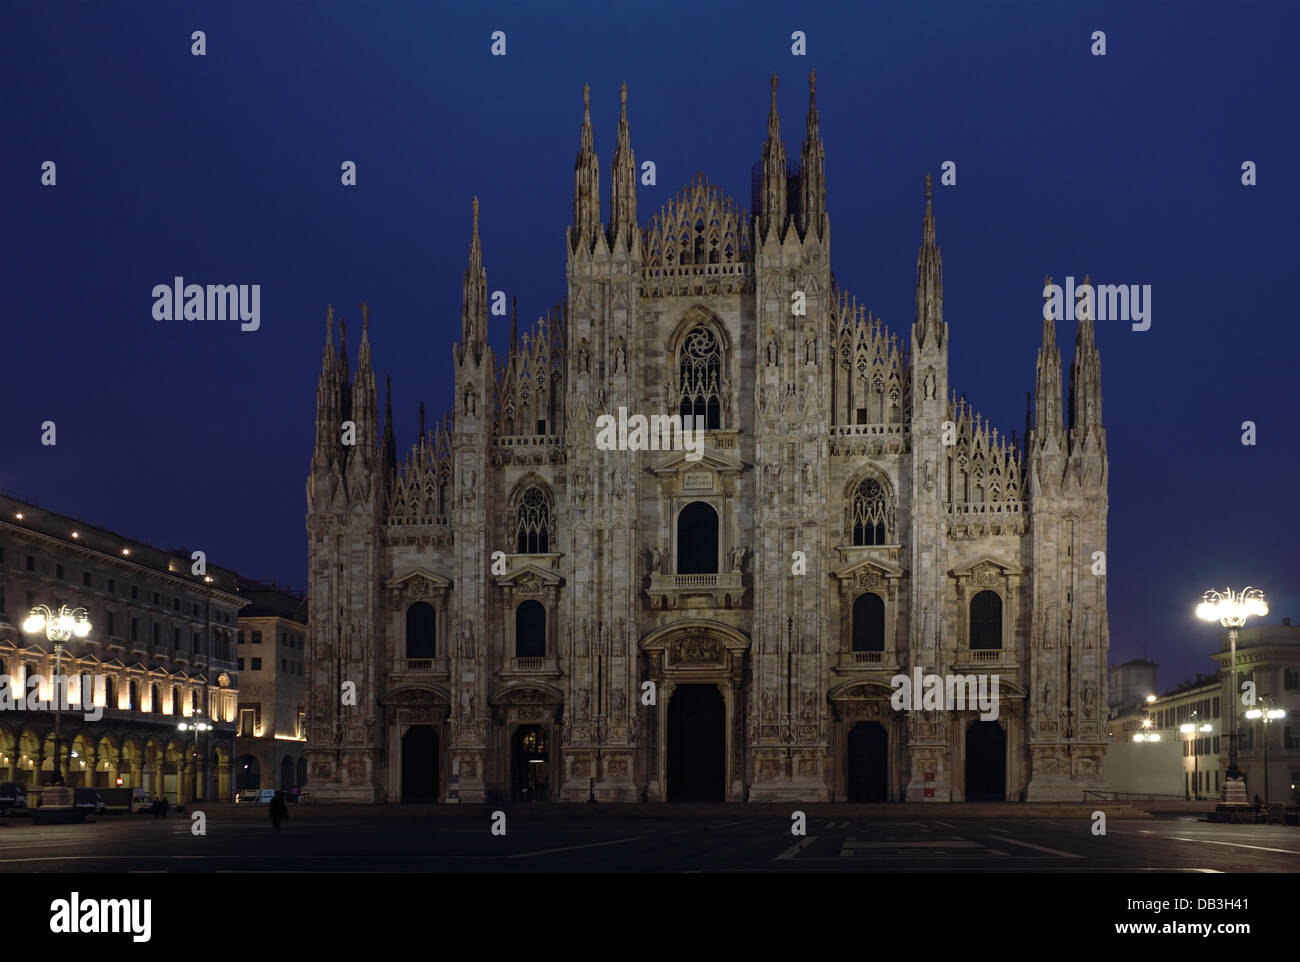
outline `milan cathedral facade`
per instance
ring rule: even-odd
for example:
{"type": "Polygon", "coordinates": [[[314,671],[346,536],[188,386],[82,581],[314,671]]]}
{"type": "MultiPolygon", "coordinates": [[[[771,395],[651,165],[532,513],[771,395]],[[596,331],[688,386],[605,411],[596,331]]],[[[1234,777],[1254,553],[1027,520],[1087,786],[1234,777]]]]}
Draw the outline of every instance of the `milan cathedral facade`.
{"type": "Polygon", "coordinates": [[[454,411],[399,452],[389,402],[380,418],[366,316],[352,367],[343,323],[330,310],[318,392],[315,449],[307,485],[310,617],[309,785],[314,801],[722,801],[1075,800],[1103,783],[1108,632],[1105,568],[1108,469],[1093,321],[1079,320],[1067,386],[1052,321],[1044,321],[1026,436],[1001,434],[950,388],[941,264],[928,177],[911,331],[894,334],[835,283],[814,77],[799,164],[786,165],[773,78],[770,112],[749,215],[700,175],[648,220],[640,221],[625,88],[605,214],[589,108],[580,127],[564,298],[523,335],[513,318],[508,355],[498,357],[488,343],[489,295],[475,199],[459,341],[453,350],[454,411]],[[891,678],[914,673],[999,676],[997,719],[966,710],[895,710],[891,678]],[[602,450],[594,443],[596,418],[619,411],[704,418],[703,449],[602,450]]]}

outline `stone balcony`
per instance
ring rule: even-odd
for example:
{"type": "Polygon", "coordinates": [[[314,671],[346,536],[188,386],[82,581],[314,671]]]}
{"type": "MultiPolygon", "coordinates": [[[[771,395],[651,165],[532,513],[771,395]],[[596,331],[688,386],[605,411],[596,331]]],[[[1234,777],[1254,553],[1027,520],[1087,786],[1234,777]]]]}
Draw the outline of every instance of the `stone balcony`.
{"type": "Polygon", "coordinates": [[[956,671],[969,670],[984,672],[989,669],[1014,670],[1019,668],[1020,659],[1018,651],[1005,649],[960,649],[954,654],[953,667],[956,671]]]}
{"type": "Polygon", "coordinates": [[[503,679],[558,679],[561,675],[558,658],[554,656],[543,656],[539,657],[513,657],[505,658],[503,667],[498,674],[503,679]]]}
{"type": "Polygon", "coordinates": [[[744,579],[742,572],[732,571],[721,573],[693,574],[651,574],[651,584],[647,591],[652,607],[658,609],[695,608],[740,608],[745,592],[744,579]]]}
{"type": "Polygon", "coordinates": [[[833,670],[840,673],[886,672],[893,674],[898,672],[900,664],[899,654],[895,651],[842,651],[838,654],[833,670]]]}
{"type": "Polygon", "coordinates": [[[449,667],[447,658],[409,659],[398,659],[394,669],[394,675],[413,680],[417,677],[429,680],[446,680],[449,676],[449,667]]]}

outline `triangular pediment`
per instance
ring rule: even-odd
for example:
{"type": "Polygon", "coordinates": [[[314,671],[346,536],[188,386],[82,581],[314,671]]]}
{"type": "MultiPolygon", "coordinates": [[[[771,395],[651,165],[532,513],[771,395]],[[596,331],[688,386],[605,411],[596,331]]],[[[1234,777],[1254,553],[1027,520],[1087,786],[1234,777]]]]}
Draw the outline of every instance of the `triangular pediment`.
{"type": "Polygon", "coordinates": [[[682,471],[701,470],[709,470],[725,476],[738,475],[744,468],[743,462],[706,448],[699,459],[691,460],[687,456],[691,451],[676,451],[668,452],[664,459],[650,469],[658,476],[671,475],[682,471]]]}
{"type": "Polygon", "coordinates": [[[558,587],[563,586],[565,582],[563,578],[553,570],[531,563],[526,563],[495,579],[497,585],[519,588],[532,587],[558,587]]]}
{"type": "Polygon", "coordinates": [[[858,580],[861,575],[875,574],[882,578],[901,578],[905,573],[902,568],[877,558],[868,557],[848,565],[838,570],[832,572],[832,576],[842,581],[852,582],[858,580]]]}
{"type": "Polygon", "coordinates": [[[390,579],[387,584],[388,588],[393,589],[407,587],[416,582],[426,582],[431,588],[444,590],[452,587],[452,581],[427,568],[419,567],[407,573],[390,579]]]}
{"type": "Polygon", "coordinates": [[[983,554],[950,570],[950,575],[955,576],[966,576],[971,575],[985,566],[990,566],[997,569],[1005,576],[1023,574],[1023,569],[991,554],[983,554]]]}

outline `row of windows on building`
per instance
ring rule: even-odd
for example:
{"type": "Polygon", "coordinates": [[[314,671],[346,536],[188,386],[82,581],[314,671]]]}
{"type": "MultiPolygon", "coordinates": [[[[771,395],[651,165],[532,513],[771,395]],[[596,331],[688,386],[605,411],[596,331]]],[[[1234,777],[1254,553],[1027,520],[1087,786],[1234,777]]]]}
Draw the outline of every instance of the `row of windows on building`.
{"type": "Polygon", "coordinates": [[[1169,708],[1157,710],[1154,715],[1157,728],[1166,729],[1175,728],[1185,723],[1189,723],[1194,716],[1199,719],[1216,718],[1220,717],[1220,698],[1216,696],[1206,698],[1169,708]]]}
{"type": "MultiPolygon", "coordinates": [[[[281,658],[281,671],[288,674],[303,675],[303,662],[281,658]]],[[[263,657],[252,657],[248,659],[250,671],[263,671],[263,657]]],[[[237,659],[237,668],[240,672],[245,670],[245,658],[241,657],[237,659]]]]}
{"type": "MultiPolygon", "coordinates": [[[[117,579],[110,577],[97,577],[91,570],[82,570],[81,575],[81,586],[94,589],[98,587],[110,594],[118,594],[117,579]]],[[[172,610],[179,612],[184,610],[185,602],[181,596],[166,596],[156,591],[147,592],[146,602],[161,608],[167,608],[169,603],[172,610]]],[[[25,555],[24,571],[39,573],[38,558],[33,555],[25,555]]],[[[212,620],[224,624],[234,624],[231,616],[218,608],[212,612],[212,620]]],[[[54,563],[54,577],[59,580],[70,581],[65,564],[54,563]]],[[[133,584],[128,586],[130,600],[141,601],[141,587],[133,584]]],[[[201,605],[196,602],[189,602],[189,616],[198,617],[201,613],[201,605]]],[[[0,613],[5,612],[3,588],[0,588],[0,613]]],[[[34,605],[35,601],[33,594],[28,592],[28,608],[34,605]]],[[[0,547],[0,563],[4,563],[5,555],[4,550],[0,547]]]]}
{"type": "MultiPolygon", "coordinates": [[[[719,519],[716,509],[707,502],[698,501],[686,504],[678,514],[676,574],[713,574],[719,571],[719,519]]],[[[858,488],[854,497],[850,519],[852,542],[855,546],[884,545],[894,543],[893,517],[880,482],[874,479],[866,479],[858,488]]],[[[556,544],[554,517],[549,499],[541,488],[531,485],[520,496],[515,516],[515,543],[518,554],[550,553],[556,544]]]]}
{"type": "MultiPolygon", "coordinates": [[[[280,632],[278,639],[280,646],[292,649],[303,649],[305,640],[304,636],[291,632],[280,632]]],[[[238,631],[238,641],[240,645],[248,644],[263,645],[263,634],[261,630],[249,629],[238,631]]]]}
{"type": "MultiPolygon", "coordinates": [[[[158,683],[150,684],[150,703],[146,708],[141,699],[141,684],[131,679],[124,688],[113,675],[94,676],[89,674],[80,676],[80,688],[69,692],[69,701],[77,701],[86,689],[94,692],[98,704],[98,695],[102,690],[104,707],[120,710],[138,710],[163,714],[175,714],[181,711],[184,699],[182,686],[172,685],[172,698],[168,709],[163,697],[163,686],[158,683]],[[127,700],[121,701],[124,693],[127,700]]],[[[190,693],[191,711],[198,711],[201,707],[200,690],[191,688],[190,693]]],[[[7,659],[0,658],[0,676],[9,674],[7,659]]],[[[37,671],[34,666],[23,665],[24,673],[37,671]]]]}
{"type": "MultiPolygon", "coordinates": [[[[852,650],[867,652],[886,650],[885,601],[875,593],[867,592],[858,596],[853,604],[852,650]]],[[[978,650],[1002,649],[1002,600],[995,592],[986,590],[977,593],[970,602],[970,648],[978,650]]],[[[541,657],[546,656],[546,611],[541,603],[529,599],[515,609],[514,647],[516,658],[541,657]]],[[[411,659],[433,659],[437,657],[437,611],[427,602],[417,602],[408,608],[406,618],[406,658],[411,659]]]]}

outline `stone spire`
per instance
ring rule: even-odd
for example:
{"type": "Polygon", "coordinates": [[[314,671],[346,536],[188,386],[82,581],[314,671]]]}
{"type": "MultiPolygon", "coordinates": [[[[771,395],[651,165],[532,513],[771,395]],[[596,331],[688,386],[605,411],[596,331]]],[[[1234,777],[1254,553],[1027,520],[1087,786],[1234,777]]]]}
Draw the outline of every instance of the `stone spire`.
{"type": "Polygon", "coordinates": [[[376,466],[376,458],[379,449],[378,438],[378,418],[375,379],[371,363],[371,351],[368,335],[368,307],[364,300],[361,304],[363,327],[358,352],[358,365],[352,391],[352,403],[351,418],[356,426],[355,444],[353,448],[354,455],[349,461],[348,469],[349,479],[353,478],[356,471],[373,471],[376,466]]]}
{"type": "MultiPolygon", "coordinates": [[[[1076,329],[1074,356],[1070,367],[1070,428],[1072,448],[1081,442],[1092,439],[1101,440],[1102,406],[1099,353],[1095,343],[1094,323],[1088,299],[1079,301],[1078,321],[1076,329]]],[[[1086,275],[1083,284],[1091,289],[1090,278],[1086,275]]],[[[1095,302],[1095,293],[1091,300],[1095,302]]]]}
{"type": "Polygon", "coordinates": [[[589,85],[584,85],[583,91],[584,107],[584,117],[581,129],[580,149],[575,160],[574,189],[574,223],[570,239],[571,250],[577,251],[581,247],[591,250],[600,224],[599,177],[598,161],[594,148],[594,138],[590,116],[589,85]]]}
{"type": "Polygon", "coordinates": [[[621,89],[621,109],[616,150],[612,161],[609,236],[611,247],[621,244],[625,249],[630,247],[636,227],[636,166],[630,142],[630,133],[627,115],[627,84],[623,83],[621,89]]]}
{"type": "Polygon", "coordinates": [[[786,156],[780,134],[780,124],[776,100],[776,93],[779,81],[774,72],[771,78],[771,99],[767,135],[763,148],[762,171],[762,188],[760,218],[763,239],[773,235],[779,241],[783,235],[787,208],[786,156]]]}
{"type": "Polygon", "coordinates": [[[942,264],[940,251],[936,241],[935,223],[932,206],[931,177],[926,175],[926,203],[923,221],[923,242],[918,251],[917,264],[916,312],[917,343],[923,345],[928,342],[941,343],[944,337],[942,273],[942,264]]]}
{"type": "Polygon", "coordinates": [[[335,456],[340,439],[340,414],[338,373],[333,338],[334,312],[331,304],[327,310],[326,341],[322,356],[322,366],[318,381],[318,397],[316,423],[316,439],[312,471],[318,473],[325,473],[335,461],[335,456]]]}
{"type": "Polygon", "coordinates": [[[473,227],[468,264],[463,285],[462,324],[462,339],[457,349],[458,364],[463,361],[467,350],[472,352],[476,362],[481,356],[485,345],[488,319],[486,274],[483,265],[481,241],[479,231],[479,202],[476,196],[473,201],[473,227]]]}
{"type": "Polygon", "coordinates": [[[396,475],[396,443],[394,429],[391,396],[391,376],[386,375],[385,382],[385,400],[383,446],[382,452],[386,479],[393,479],[396,475]]]}
{"type": "Polygon", "coordinates": [[[806,238],[810,232],[820,238],[825,236],[825,152],[820,136],[818,113],[815,100],[815,70],[809,74],[810,97],[805,138],[802,149],[800,224],[801,234],[806,238]]]}
{"type": "MultiPolygon", "coordinates": [[[[1057,342],[1054,319],[1047,315],[1043,322],[1042,344],[1037,355],[1035,397],[1035,417],[1034,434],[1036,443],[1040,446],[1049,435],[1060,437],[1063,430],[1061,407],[1062,403],[1061,360],[1057,342]]],[[[1051,277],[1046,277],[1044,283],[1045,289],[1051,285],[1051,277]]]]}

